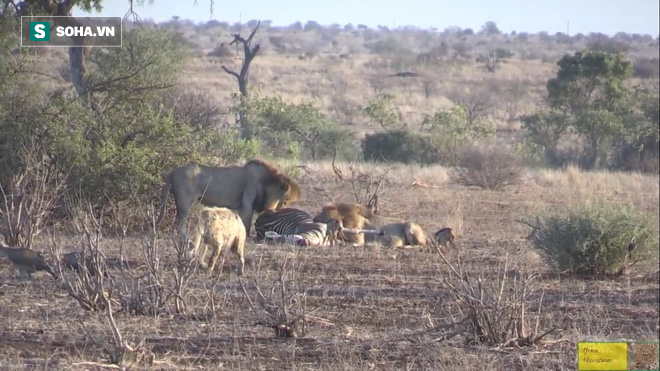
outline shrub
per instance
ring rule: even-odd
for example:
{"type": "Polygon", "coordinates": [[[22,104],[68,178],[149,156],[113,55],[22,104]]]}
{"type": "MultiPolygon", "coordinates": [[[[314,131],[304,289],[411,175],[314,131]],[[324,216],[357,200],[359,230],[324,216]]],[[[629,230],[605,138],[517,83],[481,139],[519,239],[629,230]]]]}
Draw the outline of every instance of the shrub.
{"type": "Polygon", "coordinates": [[[220,162],[226,165],[230,165],[246,161],[253,158],[260,157],[261,149],[259,140],[255,138],[248,140],[240,139],[240,134],[236,131],[226,131],[220,133],[214,140],[211,147],[215,149],[214,151],[220,162]]]}
{"type": "Polygon", "coordinates": [[[380,93],[376,98],[369,100],[369,101],[364,109],[364,113],[368,116],[370,120],[380,125],[384,129],[388,129],[396,125],[399,121],[393,102],[394,96],[388,93],[380,93]]]}
{"type": "Polygon", "coordinates": [[[224,44],[226,43],[221,43],[220,45],[216,47],[211,51],[207,53],[207,56],[210,57],[224,58],[231,57],[235,54],[229,47],[224,44]]]}
{"type": "Polygon", "coordinates": [[[617,170],[642,172],[643,173],[658,174],[660,167],[659,159],[660,153],[657,143],[657,137],[650,135],[636,140],[631,143],[623,143],[619,146],[615,146],[612,151],[612,163],[610,167],[617,170]]]}
{"type": "Polygon", "coordinates": [[[571,209],[564,215],[556,214],[538,218],[536,224],[526,223],[533,228],[530,240],[552,266],[561,271],[569,271],[576,274],[594,275],[599,274],[622,274],[627,267],[658,254],[658,233],[648,218],[631,204],[614,205],[600,204],[581,205],[571,209]]]}
{"type": "Polygon", "coordinates": [[[477,140],[492,137],[495,133],[495,127],[493,123],[485,119],[485,113],[488,106],[488,102],[481,100],[483,97],[476,95],[468,95],[470,96],[458,98],[462,102],[451,109],[441,110],[431,115],[425,115],[422,123],[422,127],[427,128],[433,135],[433,141],[438,149],[440,147],[440,157],[445,164],[455,165],[457,160],[458,149],[466,145],[470,145],[477,140]]]}
{"type": "Polygon", "coordinates": [[[515,184],[519,182],[522,176],[523,168],[520,164],[520,160],[510,151],[500,147],[490,146],[484,148],[472,147],[465,150],[460,153],[458,159],[458,167],[452,170],[449,175],[450,179],[455,183],[465,186],[475,186],[491,190],[503,190],[506,186],[515,184]]]}
{"type": "Polygon", "coordinates": [[[627,43],[623,41],[618,40],[610,39],[606,36],[603,38],[598,38],[595,40],[588,41],[586,46],[588,50],[604,52],[612,54],[623,53],[628,53],[629,47],[627,43]]]}
{"type": "Polygon", "coordinates": [[[141,28],[124,34],[124,48],[111,48],[106,51],[92,51],[91,57],[97,67],[86,74],[85,78],[99,103],[94,110],[86,110],[82,101],[70,101],[65,97],[54,97],[51,101],[59,106],[60,117],[48,123],[48,143],[47,153],[57,160],[58,169],[70,173],[68,180],[86,199],[98,205],[121,200],[149,201],[157,198],[155,192],[162,183],[162,174],[174,167],[191,162],[207,163],[212,152],[212,143],[217,137],[213,122],[213,107],[194,97],[177,100],[178,92],[174,87],[185,63],[185,54],[173,36],[159,30],[141,28]]]}
{"type": "Polygon", "coordinates": [[[514,55],[515,54],[511,51],[507,49],[501,48],[497,48],[495,52],[496,57],[500,59],[504,59],[513,57],[514,55]]]}
{"type": "Polygon", "coordinates": [[[249,100],[234,106],[231,110],[238,110],[244,104],[251,119],[250,123],[256,128],[255,135],[260,141],[263,149],[270,155],[298,159],[300,155],[313,160],[331,157],[336,149],[340,154],[348,156],[353,145],[350,133],[342,126],[338,124],[325,114],[312,102],[304,102],[299,104],[287,103],[280,96],[261,97],[255,94],[249,100]]]}
{"type": "Polygon", "coordinates": [[[652,78],[656,78],[660,77],[660,73],[659,58],[638,58],[633,65],[633,76],[636,77],[646,79],[652,78]]]}
{"type": "Polygon", "coordinates": [[[417,163],[428,164],[437,162],[438,158],[438,153],[428,137],[413,132],[408,130],[390,130],[390,131],[375,133],[366,135],[361,144],[363,156],[366,161],[383,162],[417,163]]]}

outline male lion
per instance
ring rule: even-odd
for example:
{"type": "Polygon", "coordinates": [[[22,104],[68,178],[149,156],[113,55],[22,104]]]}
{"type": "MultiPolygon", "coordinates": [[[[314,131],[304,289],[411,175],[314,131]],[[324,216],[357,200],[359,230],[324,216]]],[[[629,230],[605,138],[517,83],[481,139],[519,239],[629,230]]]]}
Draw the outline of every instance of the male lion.
{"type": "Polygon", "coordinates": [[[197,223],[195,227],[193,237],[190,242],[190,249],[191,255],[196,255],[201,266],[208,269],[209,275],[213,270],[217,263],[218,257],[222,254],[223,256],[221,265],[224,264],[225,256],[223,250],[231,249],[233,253],[237,255],[240,261],[238,269],[238,274],[243,276],[244,268],[244,246],[247,238],[244,226],[239,216],[229,209],[221,207],[203,207],[197,223]],[[208,266],[205,262],[206,251],[208,245],[213,247],[212,255],[208,266]],[[203,249],[199,249],[203,243],[203,249]]]}
{"type": "Polygon", "coordinates": [[[420,226],[416,223],[407,221],[409,222],[403,222],[393,223],[383,226],[380,234],[376,236],[376,240],[386,247],[417,246],[427,246],[427,240],[424,232],[420,226]]]}
{"type": "MultiPolygon", "coordinates": [[[[321,211],[313,218],[314,222],[328,223],[332,219],[340,221],[343,228],[354,229],[373,229],[377,230],[381,227],[388,224],[403,221],[399,219],[383,217],[375,214],[372,210],[359,204],[349,203],[343,203],[329,203],[323,206],[321,211]]],[[[341,240],[351,243],[364,244],[365,240],[372,241],[376,238],[371,233],[366,236],[361,233],[356,234],[352,233],[340,233],[341,240]]]]}
{"type": "Polygon", "coordinates": [[[191,207],[194,201],[199,199],[204,206],[226,207],[237,211],[245,227],[246,234],[249,235],[253,213],[260,213],[266,210],[279,209],[300,198],[300,188],[296,182],[267,162],[259,159],[255,159],[248,162],[243,166],[215,167],[191,164],[175,168],[168,173],[164,178],[165,183],[161,191],[161,203],[156,223],[160,224],[163,218],[169,191],[173,194],[177,210],[175,224],[178,231],[185,237],[184,222],[187,218],[191,207]]]}

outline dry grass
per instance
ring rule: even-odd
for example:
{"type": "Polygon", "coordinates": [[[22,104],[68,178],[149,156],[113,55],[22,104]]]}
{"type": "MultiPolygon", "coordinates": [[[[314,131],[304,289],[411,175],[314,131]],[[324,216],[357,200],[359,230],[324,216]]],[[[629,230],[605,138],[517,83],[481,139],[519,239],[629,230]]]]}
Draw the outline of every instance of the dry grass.
{"type": "MultiPolygon", "coordinates": [[[[301,60],[285,55],[266,55],[257,57],[251,69],[251,81],[254,87],[259,87],[262,93],[268,95],[277,94],[282,96],[285,101],[297,103],[312,98],[325,112],[333,112],[338,102],[353,108],[359,114],[359,107],[369,99],[375,97],[376,92],[369,81],[376,80],[387,91],[394,95],[394,104],[404,122],[416,126],[421,122],[424,114],[431,114],[439,109],[452,107],[453,96],[470,91],[488,93],[491,86],[504,86],[513,81],[522,80],[528,93],[520,106],[521,112],[532,109],[545,91],[545,83],[556,70],[554,63],[545,63],[538,61],[519,61],[504,65],[497,74],[490,74],[479,64],[468,62],[452,73],[446,75],[433,69],[422,71],[423,77],[404,78],[388,77],[393,71],[374,69],[368,62],[379,58],[371,55],[355,55],[349,60],[337,60],[331,56],[318,56],[313,61],[301,60]],[[440,82],[431,97],[426,98],[423,86],[424,77],[440,82]]],[[[213,95],[218,102],[224,105],[233,104],[230,94],[236,90],[235,81],[220,69],[221,63],[214,58],[200,57],[190,62],[183,80],[190,86],[213,95]]],[[[504,123],[504,114],[498,106],[493,105],[495,120],[504,123]]],[[[362,128],[371,129],[366,118],[352,117],[362,128]]],[[[227,67],[241,62],[229,62],[227,67]]]]}
{"type": "MultiPolygon", "coordinates": [[[[261,28],[254,39],[262,46],[250,67],[250,88],[268,96],[279,95],[286,102],[295,104],[310,100],[337,122],[343,125],[361,139],[364,135],[381,129],[362,112],[366,102],[383,92],[390,93],[401,125],[414,130],[420,130],[424,116],[453,106],[464,96],[488,97],[485,118],[492,121],[497,129],[497,142],[508,145],[519,142],[522,136],[520,116],[536,110],[545,97],[547,80],[555,75],[558,67],[555,63],[565,54],[584,49],[586,40],[564,44],[553,41],[541,41],[540,35],[530,35],[526,41],[520,41],[516,35],[501,35],[494,37],[475,35],[467,38],[443,34],[432,36],[412,35],[405,44],[406,52],[379,55],[369,52],[368,44],[387,37],[382,34],[368,40],[363,34],[343,31],[329,39],[316,32],[299,32],[261,28]],[[476,57],[489,54],[498,48],[509,50],[515,54],[502,63],[495,73],[488,72],[483,63],[476,61],[476,57]],[[441,43],[449,45],[450,55],[432,63],[418,62],[417,56],[438,47],[441,43]],[[418,77],[392,77],[393,73],[413,70],[418,77]],[[272,40],[278,38],[291,47],[281,52],[272,40]],[[465,43],[466,54],[458,57],[452,47],[465,43]],[[301,58],[302,54],[314,56],[310,58],[301,58]]],[[[235,78],[222,70],[222,66],[235,70],[241,65],[241,56],[233,46],[228,49],[231,54],[221,58],[208,56],[216,47],[233,39],[230,30],[213,26],[184,23],[167,25],[196,45],[180,79],[181,86],[209,97],[210,101],[217,104],[220,111],[217,124],[220,128],[235,126],[235,118],[229,108],[239,103],[231,96],[239,90],[235,78]]],[[[58,74],[69,61],[65,50],[44,51],[42,69],[58,74]]],[[[657,56],[657,45],[649,42],[630,42],[630,58],[634,61],[657,56]]],[[[656,91],[658,79],[653,75],[643,79],[637,77],[630,80],[630,85],[643,84],[656,91]]],[[[43,78],[49,85],[66,86],[62,78],[55,79],[43,78]]],[[[244,34],[251,32],[244,26],[240,31],[244,34]]]]}
{"type": "MultiPolygon", "coordinates": [[[[517,119],[520,115],[534,111],[546,93],[546,81],[556,73],[556,62],[561,56],[561,52],[554,58],[547,61],[515,58],[509,60],[495,73],[488,73],[483,65],[472,59],[442,63],[437,66],[415,65],[402,70],[415,70],[421,76],[404,78],[389,76],[399,70],[387,66],[385,57],[364,53],[356,53],[347,58],[340,58],[334,53],[322,53],[311,59],[298,59],[295,54],[278,54],[264,51],[255,58],[250,69],[250,86],[264,95],[280,95],[286,102],[297,103],[311,100],[340,123],[359,133],[368,133],[378,129],[361,110],[368,100],[373,98],[380,92],[388,92],[394,96],[393,102],[401,123],[412,129],[419,129],[425,114],[434,114],[438,110],[452,107],[461,96],[473,95],[490,97],[487,116],[503,134],[498,137],[506,142],[513,142],[510,133],[519,131],[521,124],[517,119]],[[432,82],[434,87],[428,95],[425,89],[426,82],[432,82]]],[[[221,66],[236,70],[242,62],[237,58],[218,58],[204,56],[211,49],[202,51],[202,56],[193,56],[185,68],[180,82],[185,87],[207,95],[222,108],[221,120],[233,125],[234,119],[228,108],[238,102],[231,97],[237,90],[235,78],[222,70],[221,66]]],[[[43,62],[51,71],[57,71],[68,63],[66,54],[59,51],[49,51],[43,62]]],[[[46,80],[51,84],[62,85],[63,81],[46,80]]],[[[658,80],[647,79],[652,86],[658,80]]],[[[190,37],[193,42],[198,42],[194,35],[190,37]]]]}
{"type": "MultiPolygon", "coordinates": [[[[141,350],[139,356],[127,359],[127,363],[140,361],[156,368],[303,369],[433,369],[437,370],[526,369],[561,370],[574,369],[577,340],[657,340],[659,285],[657,261],[646,263],[619,279],[601,281],[562,276],[548,270],[524,238],[529,230],[514,221],[520,214],[549,206],[561,208],[588,196],[595,198],[632,201],[658,219],[658,177],[609,173],[581,173],[573,168],[565,171],[527,171],[524,182],[500,192],[468,189],[447,182],[447,168],[392,166],[380,197],[380,213],[414,220],[429,232],[446,225],[456,229],[462,268],[474,281],[479,277],[486,287],[530,273],[540,274],[530,285],[527,316],[532,320],[528,332],[558,329],[543,340],[560,342],[518,349],[488,345],[466,345],[462,334],[441,342],[440,328],[451,328],[465,309],[452,291],[450,270],[438,253],[358,247],[313,248],[299,249],[287,246],[246,245],[246,277],[241,285],[235,274],[235,260],[229,259],[220,278],[197,273],[188,281],[185,313],[164,312],[158,316],[117,314],[113,317],[126,342],[141,350]],[[297,339],[276,338],[272,329],[258,325],[286,304],[290,317],[299,316],[297,339]],[[282,282],[286,285],[286,295],[279,295],[282,282]],[[428,186],[411,186],[416,179],[428,186]],[[256,301],[261,291],[265,300],[256,301]]],[[[31,281],[16,281],[9,262],[0,261],[0,278],[0,369],[42,367],[91,369],[108,362],[101,344],[112,339],[104,315],[86,312],[49,277],[38,275],[31,281]]],[[[332,198],[350,201],[350,185],[336,181],[330,163],[308,164],[299,176],[304,192],[302,201],[294,206],[313,212],[332,198]]],[[[142,236],[131,236],[120,242],[119,238],[105,237],[98,248],[110,259],[122,255],[136,263],[129,271],[134,278],[149,273],[143,265],[142,236]]],[[[175,252],[166,233],[160,236],[160,263],[166,273],[175,266],[175,252]]],[[[55,235],[64,251],[72,251],[80,237],[61,234],[55,235]]],[[[34,248],[48,255],[48,240],[42,239],[34,248]]],[[[380,172],[386,167],[358,164],[365,171],[380,172]]],[[[459,251],[448,251],[447,259],[456,266],[459,251]]]]}

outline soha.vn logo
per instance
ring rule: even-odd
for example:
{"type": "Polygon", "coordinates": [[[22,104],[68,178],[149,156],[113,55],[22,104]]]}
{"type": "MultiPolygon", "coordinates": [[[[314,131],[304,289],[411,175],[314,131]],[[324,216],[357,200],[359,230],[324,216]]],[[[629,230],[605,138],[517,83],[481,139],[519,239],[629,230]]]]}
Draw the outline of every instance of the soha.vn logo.
{"type": "MultiPolygon", "coordinates": [[[[54,28],[56,36],[61,37],[82,36],[87,37],[106,36],[115,37],[115,27],[111,26],[98,26],[94,27],[90,26],[56,26],[54,28]]],[[[51,35],[51,29],[50,22],[30,22],[30,41],[50,41],[51,35]]]]}
{"type": "Polygon", "coordinates": [[[50,26],[50,22],[30,22],[30,32],[29,37],[30,41],[50,41],[50,33],[51,29],[50,26]]]}

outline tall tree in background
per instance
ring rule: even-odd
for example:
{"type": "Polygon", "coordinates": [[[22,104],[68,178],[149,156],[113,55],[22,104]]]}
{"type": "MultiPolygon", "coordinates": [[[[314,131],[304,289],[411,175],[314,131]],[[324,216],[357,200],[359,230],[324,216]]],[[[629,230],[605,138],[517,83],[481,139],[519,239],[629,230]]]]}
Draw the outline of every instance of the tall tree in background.
{"type": "MultiPolygon", "coordinates": [[[[16,2],[12,0],[0,0],[0,4],[2,7],[2,16],[8,16],[11,14],[18,16],[48,16],[67,17],[65,18],[55,18],[55,22],[59,25],[64,26],[78,26],[81,24],[74,18],[72,18],[72,10],[75,5],[87,12],[94,10],[99,11],[102,9],[101,4],[101,0],[84,0],[80,1],[72,0],[64,0],[60,2],[56,2],[53,0],[31,0],[16,2]]],[[[71,36],[74,46],[69,48],[70,71],[70,79],[74,86],[84,105],[90,107],[89,93],[85,82],[86,64],[86,60],[89,50],[89,46],[93,41],[93,37],[77,36],[71,36]]]]}
{"type": "MultiPolygon", "coordinates": [[[[233,71],[224,66],[221,67],[225,72],[235,77],[238,83],[241,101],[242,103],[247,102],[248,96],[249,69],[252,61],[260,49],[260,44],[252,45],[252,41],[260,25],[260,20],[247,39],[242,38],[238,32],[233,35],[234,39],[229,45],[239,43],[243,46],[244,56],[240,72],[233,71]]],[[[253,134],[248,119],[247,111],[244,104],[242,104],[238,111],[239,119],[241,130],[241,139],[251,139],[253,134]]]]}
{"type": "Polygon", "coordinates": [[[557,62],[559,68],[556,77],[549,79],[547,84],[548,102],[551,108],[568,113],[573,128],[586,139],[587,159],[585,166],[592,169],[597,167],[601,158],[602,150],[615,135],[623,130],[625,124],[623,112],[630,92],[624,85],[625,80],[631,77],[633,72],[632,65],[622,54],[613,54],[597,51],[587,51],[582,53],[578,52],[573,55],[566,55],[557,62]]]}
{"type": "MultiPolygon", "coordinates": [[[[75,26],[80,24],[72,16],[72,9],[76,6],[86,12],[90,13],[94,10],[98,12],[102,11],[102,0],[63,0],[59,2],[52,0],[27,0],[23,1],[7,0],[0,0],[0,16],[55,16],[68,18],[54,18],[58,25],[67,26],[75,26]]],[[[93,37],[72,36],[73,46],[69,48],[70,78],[84,106],[95,110],[96,105],[90,98],[90,90],[86,81],[86,63],[89,53],[89,47],[93,41],[93,37]]],[[[129,0],[127,14],[135,14],[134,5],[144,6],[144,0],[129,0]]],[[[213,14],[214,0],[210,0],[210,13],[213,14]]],[[[149,0],[149,4],[153,4],[154,0],[149,0]]]]}

